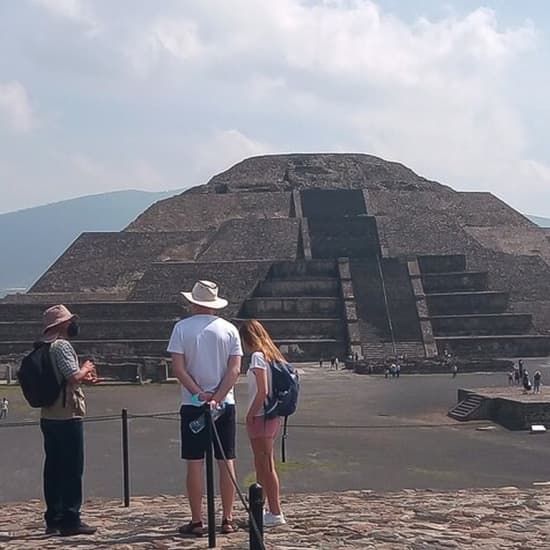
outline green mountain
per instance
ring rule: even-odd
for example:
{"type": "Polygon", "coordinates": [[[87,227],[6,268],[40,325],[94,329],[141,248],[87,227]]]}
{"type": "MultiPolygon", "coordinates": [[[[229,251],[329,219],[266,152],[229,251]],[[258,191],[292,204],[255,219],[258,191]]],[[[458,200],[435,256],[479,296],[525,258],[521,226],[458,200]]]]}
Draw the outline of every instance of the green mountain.
{"type": "Polygon", "coordinates": [[[550,228],[550,218],[546,218],[537,216],[527,216],[529,219],[541,227],[548,228],[550,228]]]}
{"type": "Polygon", "coordinates": [[[182,192],[178,190],[162,192],[151,192],[128,190],[82,197],[0,215],[0,297],[9,292],[28,288],[61,254],[79,234],[85,231],[119,231],[154,202],[182,192]]]}

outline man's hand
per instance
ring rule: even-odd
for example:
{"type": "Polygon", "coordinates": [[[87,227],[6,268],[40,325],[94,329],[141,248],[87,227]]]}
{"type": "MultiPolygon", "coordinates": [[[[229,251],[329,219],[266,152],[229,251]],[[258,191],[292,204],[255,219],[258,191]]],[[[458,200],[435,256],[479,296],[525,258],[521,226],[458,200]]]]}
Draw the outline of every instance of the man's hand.
{"type": "Polygon", "coordinates": [[[90,372],[83,378],[82,382],[86,384],[94,385],[104,381],[106,379],[102,378],[99,378],[94,370],[90,372]]]}
{"type": "Polygon", "coordinates": [[[213,394],[212,392],[202,392],[202,391],[198,393],[198,399],[203,402],[209,402],[212,400],[213,394]]]}
{"type": "Polygon", "coordinates": [[[86,360],[81,366],[80,368],[86,372],[86,374],[88,374],[94,372],[95,372],[95,366],[93,362],[89,360],[86,360]]]}

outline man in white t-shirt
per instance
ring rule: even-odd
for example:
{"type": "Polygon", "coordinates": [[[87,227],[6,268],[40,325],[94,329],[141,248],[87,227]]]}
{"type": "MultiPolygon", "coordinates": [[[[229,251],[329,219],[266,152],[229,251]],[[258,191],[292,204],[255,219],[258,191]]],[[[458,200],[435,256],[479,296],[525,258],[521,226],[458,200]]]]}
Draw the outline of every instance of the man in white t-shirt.
{"type": "Polygon", "coordinates": [[[209,442],[207,429],[191,429],[190,423],[204,415],[203,403],[208,402],[214,408],[222,405],[223,413],[216,421],[216,427],[221,443],[221,450],[214,437],[214,453],[219,465],[220,489],[223,510],[222,533],[234,532],[232,514],[235,492],[230,475],[236,475],[234,466],[236,425],[233,387],[240,373],[242,348],[238,331],[235,326],[215,315],[217,311],[227,306],[228,301],[218,296],[218,284],[206,280],[196,282],[191,292],[181,292],[190,303],[193,315],[180,321],[174,326],[168,347],[172,357],[173,372],[180,382],[182,391],[181,418],[181,457],[187,461],[187,489],[192,515],[191,521],[179,529],[181,534],[201,536],[204,532],[202,521],[203,463],[206,448],[209,442]],[[227,466],[223,464],[223,453],[228,460],[227,466]]]}

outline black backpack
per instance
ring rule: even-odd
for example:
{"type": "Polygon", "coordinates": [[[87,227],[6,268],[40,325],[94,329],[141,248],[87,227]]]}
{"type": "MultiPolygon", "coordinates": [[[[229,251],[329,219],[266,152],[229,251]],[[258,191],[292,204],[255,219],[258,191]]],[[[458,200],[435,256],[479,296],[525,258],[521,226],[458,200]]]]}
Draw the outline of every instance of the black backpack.
{"type": "Polygon", "coordinates": [[[34,408],[47,407],[53,405],[65,385],[65,382],[60,382],[57,376],[49,353],[51,344],[42,342],[38,342],[34,344],[34,350],[24,357],[17,373],[17,377],[24,395],[30,406],[34,408]]]}
{"type": "Polygon", "coordinates": [[[270,367],[272,376],[272,395],[268,399],[264,406],[264,418],[284,417],[283,432],[281,443],[281,448],[282,462],[286,462],[286,446],[287,434],[288,416],[293,414],[297,409],[300,387],[300,383],[298,374],[294,367],[288,364],[280,363],[270,363],[270,367]]]}

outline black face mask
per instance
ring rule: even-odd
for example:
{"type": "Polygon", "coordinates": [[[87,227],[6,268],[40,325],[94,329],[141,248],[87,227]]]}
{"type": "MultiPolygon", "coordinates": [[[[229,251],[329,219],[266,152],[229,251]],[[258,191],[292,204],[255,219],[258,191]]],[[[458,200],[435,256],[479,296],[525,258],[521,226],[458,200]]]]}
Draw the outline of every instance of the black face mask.
{"type": "Polygon", "coordinates": [[[67,329],[67,334],[69,338],[74,338],[78,336],[79,332],[79,326],[75,320],[72,320],[68,326],[67,329]]]}

